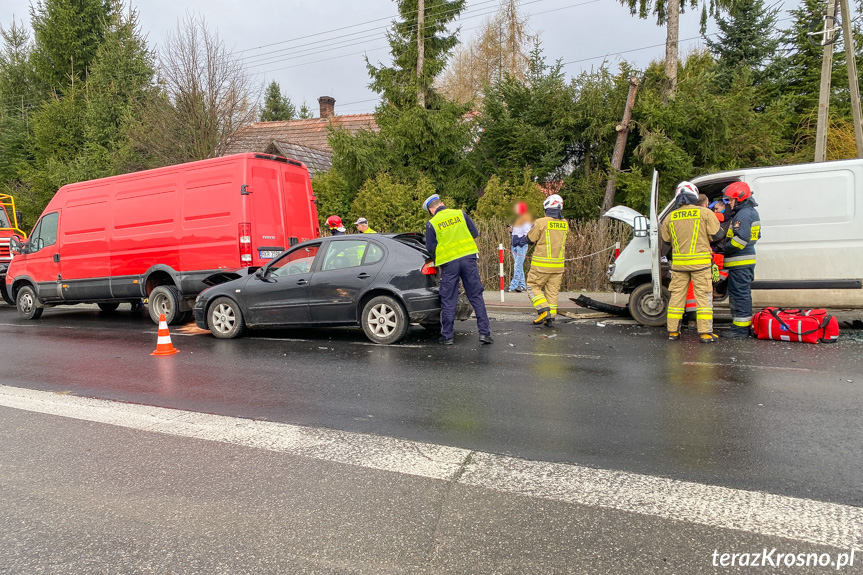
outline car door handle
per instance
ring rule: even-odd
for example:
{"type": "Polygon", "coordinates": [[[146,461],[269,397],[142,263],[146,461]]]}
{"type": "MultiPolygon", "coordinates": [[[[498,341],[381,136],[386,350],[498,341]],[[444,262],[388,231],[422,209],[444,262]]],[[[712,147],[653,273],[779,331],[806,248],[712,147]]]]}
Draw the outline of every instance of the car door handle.
{"type": "Polygon", "coordinates": [[[297,280],[297,285],[305,285],[309,282],[305,279],[301,279],[297,280]]]}
{"type": "Polygon", "coordinates": [[[370,277],[371,277],[370,274],[363,272],[364,273],[360,273],[357,277],[360,279],[366,279],[370,277]]]}
{"type": "Polygon", "coordinates": [[[55,263],[59,263],[60,259],[60,255],[59,253],[55,253],[53,256],[53,260],[55,263]]]}

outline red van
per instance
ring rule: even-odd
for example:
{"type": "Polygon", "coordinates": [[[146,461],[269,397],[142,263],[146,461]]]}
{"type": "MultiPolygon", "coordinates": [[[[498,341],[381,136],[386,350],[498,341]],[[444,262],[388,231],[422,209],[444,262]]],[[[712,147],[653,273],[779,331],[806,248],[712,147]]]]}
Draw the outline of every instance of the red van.
{"type": "Polygon", "coordinates": [[[292,245],[319,236],[317,212],[308,170],[301,162],[264,154],[239,154],[63,186],[49,203],[26,243],[11,241],[16,254],[9,267],[5,283],[23,319],[37,319],[45,306],[96,303],[105,311],[114,311],[123,301],[135,305],[143,298],[149,298],[150,317],[156,322],[162,312],[173,325],[189,320],[196,295],[206,287],[202,281],[215,273],[262,265],[292,245]]]}

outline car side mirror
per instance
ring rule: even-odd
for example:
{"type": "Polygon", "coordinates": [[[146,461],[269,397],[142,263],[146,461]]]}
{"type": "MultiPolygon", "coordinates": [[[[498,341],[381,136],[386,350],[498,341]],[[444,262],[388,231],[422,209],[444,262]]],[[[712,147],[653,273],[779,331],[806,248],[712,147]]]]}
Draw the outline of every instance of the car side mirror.
{"type": "Polygon", "coordinates": [[[23,213],[19,210],[15,210],[15,214],[18,227],[22,229],[23,223],[23,213]]]}
{"type": "Polygon", "coordinates": [[[24,248],[25,244],[21,240],[21,239],[18,235],[14,235],[10,238],[9,245],[10,253],[14,254],[19,255],[24,253],[24,248]]]}
{"type": "Polygon", "coordinates": [[[633,223],[634,237],[647,237],[649,229],[649,221],[647,217],[643,216],[636,216],[633,223]]]}

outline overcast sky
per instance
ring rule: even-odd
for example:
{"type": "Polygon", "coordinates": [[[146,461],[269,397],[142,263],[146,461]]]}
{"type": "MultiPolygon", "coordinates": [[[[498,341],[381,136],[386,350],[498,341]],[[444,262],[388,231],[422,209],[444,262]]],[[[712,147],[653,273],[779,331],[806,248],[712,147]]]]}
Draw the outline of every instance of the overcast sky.
{"type": "MultiPolygon", "coordinates": [[[[336,113],[362,113],[374,110],[376,95],[367,88],[368,78],[363,59],[364,52],[374,61],[388,59],[384,28],[397,11],[392,0],[285,0],[268,3],[252,3],[236,0],[140,0],[132,4],[139,10],[142,27],[152,46],[162,42],[166,34],[187,11],[203,14],[211,26],[217,27],[227,44],[244,57],[261,82],[277,80],[295,103],[307,101],[317,115],[317,96],[329,95],[336,98],[336,113]]],[[[617,0],[522,0],[522,11],[530,15],[530,27],[541,34],[546,57],[550,60],[560,58],[565,62],[580,60],[565,66],[566,73],[572,75],[601,64],[605,57],[612,63],[624,58],[641,66],[663,56],[664,28],[657,27],[654,21],[634,18],[617,0]]],[[[474,35],[488,13],[494,11],[499,0],[469,0],[459,22],[462,41],[474,35]]],[[[29,20],[29,0],[3,0],[0,4],[0,22],[7,28],[14,17],[29,20]]],[[[680,30],[681,40],[699,36],[699,12],[683,14],[680,30]]],[[[681,54],[701,44],[700,40],[681,42],[681,54]]],[[[786,0],[785,7],[797,5],[797,0],[786,0]]]]}

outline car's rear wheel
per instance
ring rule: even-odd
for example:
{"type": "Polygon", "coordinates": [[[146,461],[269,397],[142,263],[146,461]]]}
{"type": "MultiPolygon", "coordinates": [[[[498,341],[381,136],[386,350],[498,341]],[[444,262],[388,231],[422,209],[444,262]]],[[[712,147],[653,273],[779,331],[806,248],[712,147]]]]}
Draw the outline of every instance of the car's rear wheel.
{"type": "Polygon", "coordinates": [[[630,296],[628,305],[630,313],[637,322],[643,325],[653,327],[658,327],[666,325],[666,316],[668,303],[670,295],[668,289],[664,287],[661,288],[661,297],[658,299],[654,297],[652,284],[650,282],[640,285],[634,289],[630,296]]]}
{"type": "Polygon", "coordinates": [[[242,335],[245,330],[245,323],[239,305],[231,299],[222,297],[215,300],[209,307],[207,324],[212,334],[217,338],[226,339],[236,338],[242,335]]]}
{"type": "Polygon", "coordinates": [[[101,311],[108,313],[116,311],[119,307],[119,303],[99,303],[98,306],[101,311]]]}
{"type": "Polygon", "coordinates": [[[408,317],[400,302],[391,296],[377,296],[366,303],[362,311],[361,322],[365,334],[372,342],[385,345],[396,343],[404,337],[409,328],[408,317]]]}
{"type": "Polygon", "coordinates": [[[181,296],[179,291],[174,285],[161,285],[153,289],[149,294],[148,305],[149,314],[154,323],[159,323],[160,315],[164,313],[168,325],[176,325],[188,321],[189,317],[189,313],[180,311],[181,296]]]}
{"type": "Polygon", "coordinates": [[[44,308],[38,299],[32,286],[24,286],[19,289],[16,298],[16,306],[20,317],[27,320],[35,320],[42,316],[44,308]]]}

